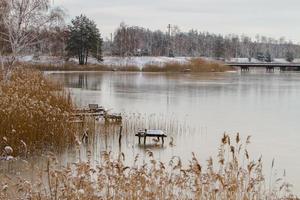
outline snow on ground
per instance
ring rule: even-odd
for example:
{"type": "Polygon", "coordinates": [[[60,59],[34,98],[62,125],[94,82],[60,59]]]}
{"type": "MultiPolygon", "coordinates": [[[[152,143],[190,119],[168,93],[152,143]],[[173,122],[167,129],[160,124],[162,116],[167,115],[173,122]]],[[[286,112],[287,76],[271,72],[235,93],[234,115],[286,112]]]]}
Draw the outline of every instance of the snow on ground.
{"type": "Polygon", "coordinates": [[[172,58],[168,57],[124,57],[126,58],[120,57],[104,57],[103,65],[122,66],[136,66],[140,68],[142,68],[147,65],[156,65],[161,66],[166,63],[175,62],[185,64],[183,63],[187,63],[190,58],[191,57],[176,57],[172,58]]]}
{"type": "MultiPolygon", "coordinates": [[[[119,67],[126,66],[135,66],[141,68],[142,68],[147,65],[156,65],[161,66],[166,63],[174,62],[186,64],[191,57],[103,57],[104,62],[99,62],[94,58],[88,58],[88,63],[91,64],[101,64],[111,66],[115,66],[119,67]]],[[[60,58],[48,56],[40,56],[37,58],[32,55],[27,55],[19,58],[20,61],[25,62],[38,63],[45,64],[49,63],[50,64],[61,63],[65,62],[60,58]]],[[[76,58],[72,58],[68,60],[75,63],[79,62],[76,58]]]]}
{"type": "MultiPolygon", "coordinates": [[[[104,57],[104,62],[99,62],[94,58],[89,58],[88,61],[89,64],[101,64],[109,66],[114,66],[118,67],[127,66],[135,66],[141,68],[145,67],[147,65],[153,65],[162,66],[166,63],[175,62],[184,64],[188,62],[192,57],[164,57],[160,56],[156,57],[152,56],[146,57],[115,57],[109,56],[111,57],[104,57]]],[[[56,57],[46,56],[39,56],[38,58],[32,55],[27,55],[19,58],[19,60],[25,62],[29,62],[37,64],[39,63],[44,64],[63,64],[64,60],[60,58],[56,57]]],[[[225,61],[228,62],[240,62],[245,63],[249,62],[249,58],[232,58],[225,61]]],[[[283,58],[276,58],[272,61],[275,63],[289,63],[283,58]]],[[[252,57],[251,63],[258,63],[262,61],[260,61],[252,57]]],[[[69,61],[76,63],[79,61],[75,58],[71,58],[69,61]]],[[[211,58],[201,57],[208,61],[215,61],[211,58]]],[[[295,59],[293,63],[300,63],[300,59],[295,59]]]]}
{"type": "MultiPolygon", "coordinates": [[[[249,62],[249,58],[231,58],[225,61],[227,62],[231,62],[244,63],[248,63],[249,62]]],[[[251,63],[257,63],[262,62],[254,58],[251,58],[251,63]]]]}
{"type": "Polygon", "coordinates": [[[36,57],[33,55],[27,55],[25,56],[20,56],[18,59],[19,61],[24,62],[28,62],[38,64],[63,64],[64,62],[64,60],[58,57],[50,56],[42,56],[36,57]]]}

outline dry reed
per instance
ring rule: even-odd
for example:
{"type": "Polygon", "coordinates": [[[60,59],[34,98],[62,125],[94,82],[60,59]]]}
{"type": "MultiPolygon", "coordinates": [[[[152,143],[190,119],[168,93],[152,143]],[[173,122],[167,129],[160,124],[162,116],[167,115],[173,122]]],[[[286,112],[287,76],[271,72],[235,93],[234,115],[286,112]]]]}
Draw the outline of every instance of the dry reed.
{"type": "Polygon", "coordinates": [[[162,66],[154,65],[146,65],[142,70],[142,71],[147,72],[197,72],[223,72],[231,70],[233,70],[233,68],[226,66],[221,63],[209,61],[199,58],[191,58],[188,63],[171,62],[163,64],[162,66]]]}
{"type": "Polygon", "coordinates": [[[42,73],[32,70],[17,69],[12,72],[10,79],[8,81],[0,80],[0,149],[7,145],[12,147],[15,155],[26,154],[27,152],[36,153],[38,148],[39,149],[53,148],[51,150],[57,149],[72,141],[72,136],[73,132],[71,123],[67,123],[69,115],[72,110],[72,104],[67,92],[63,88],[63,87],[45,78],[42,73]]]}
{"type": "Polygon", "coordinates": [[[90,161],[71,164],[61,168],[55,164],[55,158],[50,156],[47,163],[46,172],[41,171],[39,181],[34,183],[19,178],[17,185],[9,178],[2,177],[1,185],[0,198],[5,199],[13,198],[30,199],[131,199],[198,199],[202,200],[210,199],[214,200],[221,199],[237,200],[260,199],[298,199],[290,191],[290,185],[286,183],[285,179],[279,179],[273,184],[273,188],[266,189],[265,184],[265,179],[262,171],[262,159],[254,160],[251,159],[247,150],[247,146],[250,142],[249,136],[243,144],[238,133],[233,139],[224,133],[221,143],[217,160],[209,158],[206,166],[201,164],[195,154],[193,154],[188,166],[183,165],[179,157],[172,158],[168,163],[164,163],[154,158],[152,151],[147,152],[149,161],[139,165],[139,156],[137,156],[130,167],[125,164],[125,155],[121,153],[116,159],[108,152],[102,152],[101,164],[92,165],[90,161]]]}
{"type": "Polygon", "coordinates": [[[148,64],[141,68],[137,66],[133,65],[120,66],[112,65],[94,64],[90,64],[82,66],[75,63],[70,62],[66,62],[62,64],[25,64],[27,67],[45,71],[121,71],[138,72],[142,71],[143,72],[192,72],[196,73],[201,72],[223,72],[233,70],[235,70],[231,67],[226,66],[219,62],[209,61],[199,58],[192,58],[186,63],[175,62],[171,62],[165,63],[161,65],[157,64],[148,64]]]}

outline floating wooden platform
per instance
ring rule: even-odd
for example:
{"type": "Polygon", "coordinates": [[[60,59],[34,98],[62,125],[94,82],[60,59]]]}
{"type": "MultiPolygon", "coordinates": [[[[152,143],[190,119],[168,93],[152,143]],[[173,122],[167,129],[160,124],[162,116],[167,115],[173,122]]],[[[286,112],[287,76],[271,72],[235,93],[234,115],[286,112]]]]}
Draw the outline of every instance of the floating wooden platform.
{"type": "Polygon", "coordinates": [[[150,130],[144,129],[146,130],[141,130],[136,134],[134,135],[137,136],[139,139],[139,144],[141,143],[141,139],[143,136],[144,140],[144,146],[146,143],[146,138],[149,137],[154,137],[158,139],[159,141],[161,138],[162,142],[162,146],[164,143],[164,138],[168,136],[161,130],[150,130]]]}

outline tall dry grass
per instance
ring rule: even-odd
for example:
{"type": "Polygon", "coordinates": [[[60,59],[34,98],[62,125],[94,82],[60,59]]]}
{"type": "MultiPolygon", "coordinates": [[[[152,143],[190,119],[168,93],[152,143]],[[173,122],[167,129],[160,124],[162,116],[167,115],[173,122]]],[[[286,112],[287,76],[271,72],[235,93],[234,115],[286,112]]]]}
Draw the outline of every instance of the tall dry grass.
{"type": "Polygon", "coordinates": [[[42,73],[32,70],[19,68],[13,71],[9,80],[7,81],[0,79],[0,151],[5,146],[10,145],[13,149],[16,156],[28,150],[33,153],[40,149],[46,149],[48,146],[52,150],[57,149],[72,141],[72,134],[74,134],[71,123],[67,123],[69,115],[73,108],[71,101],[63,87],[45,78],[42,73]]]}
{"type": "Polygon", "coordinates": [[[35,69],[43,71],[119,71],[138,72],[142,70],[138,67],[133,65],[119,66],[111,65],[95,64],[79,65],[75,63],[67,62],[66,63],[57,65],[58,64],[41,64],[23,63],[24,66],[28,68],[35,69]]]}
{"type": "Polygon", "coordinates": [[[184,63],[174,62],[166,63],[161,66],[155,65],[146,65],[142,70],[142,71],[147,72],[223,72],[231,70],[233,70],[233,68],[226,66],[221,63],[209,61],[199,58],[191,58],[188,63],[184,63]]]}
{"type": "Polygon", "coordinates": [[[94,64],[90,64],[82,66],[75,63],[69,62],[64,63],[59,65],[51,64],[24,64],[27,68],[32,68],[44,71],[121,71],[138,72],[142,71],[143,72],[196,72],[194,73],[203,72],[223,72],[227,71],[234,70],[234,68],[227,66],[223,65],[221,62],[209,61],[199,58],[192,58],[186,63],[175,62],[171,62],[165,63],[161,65],[157,64],[149,64],[145,65],[142,69],[137,66],[133,65],[119,66],[112,65],[94,64]]]}
{"type": "Polygon", "coordinates": [[[58,167],[55,163],[55,158],[49,157],[45,172],[41,171],[39,180],[34,183],[19,178],[17,186],[14,185],[15,182],[8,178],[2,177],[2,189],[0,192],[0,198],[41,199],[130,199],[159,199],[163,200],[168,199],[182,199],[217,200],[222,199],[235,200],[266,199],[297,199],[290,191],[290,185],[286,182],[285,177],[278,179],[273,183],[271,188],[265,187],[265,178],[262,171],[263,166],[262,159],[255,160],[251,159],[247,150],[247,145],[251,142],[249,137],[243,143],[238,133],[233,139],[224,133],[220,146],[218,158],[215,160],[209,158],[206,165],[200,163],[196,155],[192,154],[190,162],[187,166],[183,165],[179,157],[172,158],[168,163],[164,163],[154,158],[153,153],[148,151],[148,160],[142,164],[138,164],[140,159],[137,155],[134,161],[129,167],[125,163],[125,155],[121,153],[117,158],[113,158],[111,154],[107,152],[103,152],[100,164],[93,166],[90,161],[71,164],[62,168],[58,167]]]}

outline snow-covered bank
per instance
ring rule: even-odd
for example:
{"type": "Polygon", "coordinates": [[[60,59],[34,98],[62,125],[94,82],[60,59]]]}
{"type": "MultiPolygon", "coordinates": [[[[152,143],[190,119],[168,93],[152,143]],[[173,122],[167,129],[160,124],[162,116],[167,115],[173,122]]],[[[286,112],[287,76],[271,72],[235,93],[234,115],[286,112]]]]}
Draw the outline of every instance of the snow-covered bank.
{"type": "MultiPolygon", "coordinates": [[[[88,58],[88,64],[98,64],[107,66],[120,67],[129,67],[133,66],[141,69],[148,65],[162,66],[167,63],[174,63],[187,64],[192,57],[156,57],[151,56],[147,57],[104,57],[102,63],[93,58],[88,58]]],[[[19,61],[24,62],[39,64],[51,64],[56,65],[63,64],[66,62],[61,58],[49,56],[40,56],[37,58],[31,55],[19,57],[19,61]]],[[[248,63],[250,59],[246,58],[232,58],[225,61],[228,62],[239,62],[248,63]]],[[[276,58],[272,61],[275,63],[289,63],[283,58],[276,58]]],[[[204,57],[200,57],[203,59],[209,61],[215,61],[220,62],[212,58],[204,57]]],[[[68,61],[75,64],[78,62],[76,58],[72,58],[68,61]]],[[[251,63],[258,63],[262,61],[260,61],[252,57],[251,63]]],[[[293,63],[299,63],[300,59],[295,59],[293,63]]]]}
{"type": "Polygon", "coordinates": [[[104,57],[104,60],[102,64],[112,66],[121,66],[119,67],[126,66],[135,66],[140,68],[140,69],[147,65],[151,65],[162,66],[167,63],[176,62],[176,63],[185,64],[190,60],[190,57],[176,57],[172,58],[168,57],[104,57]]]}
{"type": "MultiPolygon", "coordinates": [[[[126,66],[134,66],[140,68],[142,68],[147,65],[151,65],[162,66],[167,63],[175,62],[177,63],[184,64],[188,62],[191,58],[192,57],[104,57],[102,62],[100,62],[93,58],[89,58],[88,60],[88,64],[100,64],[108,66],[115,66],[119,67],[126,66]]],[[[22,62],[26,62],[38,64],[63,64],[65,61],[62,59],[57,57],[45,56],[40,56],[36,58],[32,55],[29,55],[21,57],[18,60],[22,62]]],[[[76,63],[78,62],[76,58],[71,58],[69,61],[76,63]]]]}
{"type": "MultiPolygon", "coordinates": [[[[172,63],[174,62],[182,64],[186,64],[192,58],[190,57],[104,57],[102,62],[100,62],[93,58],[89,58],[88,60],[88,64],[100,64],[108,66],[114,66],[118,67],[127,66],[134,66],[140,68],[140,69],[147,65],[151,65],[162,66],[167,63],[172,63]]],[[[65,61],[62,59],[57,57],[45,56],[40,56],[36,58],[32,55],[28,55],[19,58],[19,61],[24,62],[26,62],[38,64],[63,64],[65,61]]],[[[78,62],[76,58],[72,58],[68,60],[75,63],[77,63],[78,62]]]]}

